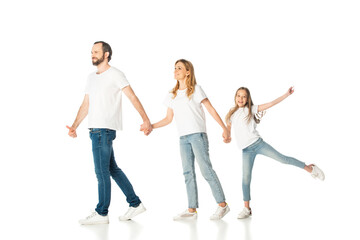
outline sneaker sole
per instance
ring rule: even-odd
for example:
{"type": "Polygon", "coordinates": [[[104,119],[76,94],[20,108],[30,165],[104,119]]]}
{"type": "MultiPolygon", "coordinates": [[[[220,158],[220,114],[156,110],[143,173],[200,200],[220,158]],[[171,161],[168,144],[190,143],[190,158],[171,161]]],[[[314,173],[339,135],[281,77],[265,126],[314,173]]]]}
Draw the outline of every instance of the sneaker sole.
{"type": "Polygon", "coordinates": [[[192,220],[196,220],[197,218],[197,216],[194,216],[190,217],[178,218],[174,217],[173,220],[176,221],[183,221],[192,220]]]}
{"type": "Polygon", "coordinates": [[[105,221],[101,222],[97,222],[87,223],[83,223],[79,222],[80,225],[92,225],[105,224],[109,224],[109,221],[105,221]]]}

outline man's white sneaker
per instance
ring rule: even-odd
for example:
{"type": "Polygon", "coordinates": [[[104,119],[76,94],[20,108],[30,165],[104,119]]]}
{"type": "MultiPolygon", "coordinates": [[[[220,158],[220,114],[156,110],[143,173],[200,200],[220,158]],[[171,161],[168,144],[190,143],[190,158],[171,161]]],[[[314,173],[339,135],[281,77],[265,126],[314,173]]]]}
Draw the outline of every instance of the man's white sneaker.
{"type": "Polygon", "coordinates": [[[93,212],[93,213],[84,219],[79,220],[79,223],[82,225],[88,225],[103,224],[107,224],[109,223],[109,219],[108,216],[102,216],[97,213],[98,212],[93,212]]]}
{"type": "Polygon", "coordinates": [[[241,211],[243,212],[240,212],[237,218],[240,219],[241,219],[247,218],[252,215],[252,213],[251,209],[249,210],[248,208],[244,207],[245,208],[241,211]]]}
{"type": "Polygon", "coordinates": [[[311,175],[313,178],[317,178],[322,181],[324,181],[325,177],[324,173],[323,172],[320,168],[315,165],[312,166],[313,169],[311,173],[311,175]]]}
{"type": "Polygon", "coordinates": [[[146,209],[142,203],[140,203],[140,205],[136,207],[129,207],[128,211],[122,216],[119,217],[120,222],[121,221],[125,221],[129,220],[133,218],[139,214],[140,214],[146,211],[146,209]]]}
{"type": "Polygon", "coordinates": [[[216,211],[210,218],[210,220],[219,220],[223,218],[230,210],[229,205],[228,207],[227,203],[225,207],[218,206],[218,207],[216,211]]]}
{"type": "Polygon", "coordinates": [[[188,209],[174,217],[173,220],[190,220],[197,219],[197,212],[192,212],[194,213],[189,212],[188,209]]]}

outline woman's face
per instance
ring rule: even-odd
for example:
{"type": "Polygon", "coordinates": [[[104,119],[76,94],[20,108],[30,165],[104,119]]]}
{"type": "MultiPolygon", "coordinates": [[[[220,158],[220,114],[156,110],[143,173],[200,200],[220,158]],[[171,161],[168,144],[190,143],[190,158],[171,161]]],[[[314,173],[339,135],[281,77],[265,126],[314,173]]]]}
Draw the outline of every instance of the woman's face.
{"type": "Polygon", "coordinates": [[[237,105],[241,108],[245,106],[247,102],[247,96],[248,98],[246,91],[244,90],[240,90],[236,93],[236,97],[235,100],[237,105]]]}
{"type": "Polygon", "coordinates": [[[177,64],[176,62],[174,73],[174,78],[179,81],[180,80],[184,80],[190,73],[190,71],[187,71],[185,66],[182,62],[178,62],[177,64]]]}

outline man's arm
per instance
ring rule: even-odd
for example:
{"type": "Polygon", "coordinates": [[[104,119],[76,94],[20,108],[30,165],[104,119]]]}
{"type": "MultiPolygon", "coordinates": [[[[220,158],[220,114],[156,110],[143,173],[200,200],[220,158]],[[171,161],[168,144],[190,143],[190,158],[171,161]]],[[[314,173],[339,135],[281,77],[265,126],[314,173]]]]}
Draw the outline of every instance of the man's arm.
{"type": "Polygon", "coordinates": [[[133,105],[140,115],[143,121],[143,123],[141,126],[140,130],[143,131],[144,131],[145,135],[149,135],[152,130],[152,127],[149,119],[140,101],[134,92],[130,85],[127,86],[122,89],[122,90],[129,99],[133,105]]]}
{"type": "Polygon", "coordinates": [[[90,95],[86,94],[80,107],[75,120],[71,127],[67,126],[66,126],[69,130],[68,135],[74,138],[77,137],[76,130],[85,117],[87,116],[89,107],[89,96],[90,95]]]}

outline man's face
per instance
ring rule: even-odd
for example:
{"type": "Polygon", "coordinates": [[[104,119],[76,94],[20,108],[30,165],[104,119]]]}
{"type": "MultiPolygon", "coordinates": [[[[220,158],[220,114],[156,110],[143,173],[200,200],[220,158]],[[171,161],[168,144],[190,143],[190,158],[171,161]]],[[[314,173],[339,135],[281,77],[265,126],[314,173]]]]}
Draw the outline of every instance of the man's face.
{"type": "Polygon", "coordinates": [[[105,58],[105,55],[102,49],[102,43],[98,43],[93,45],[91,53],[92,59],[92,64],[95,66],[97,66],[103,62],[105,58]]]}

